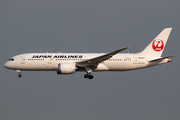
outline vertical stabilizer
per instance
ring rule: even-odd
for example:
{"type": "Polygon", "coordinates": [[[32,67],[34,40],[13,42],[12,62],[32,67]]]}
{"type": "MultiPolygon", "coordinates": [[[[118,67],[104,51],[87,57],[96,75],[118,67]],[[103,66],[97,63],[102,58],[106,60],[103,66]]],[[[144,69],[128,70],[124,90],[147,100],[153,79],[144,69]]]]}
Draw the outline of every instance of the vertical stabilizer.
{"type": "Polygon", "coordinates": [[[139,53],[141,54],[150,55],[159,57],[161,56],[164,49],[169,36],[172,29],[173,28],[165,28],[151,43],[141,52],[139,53]]]}

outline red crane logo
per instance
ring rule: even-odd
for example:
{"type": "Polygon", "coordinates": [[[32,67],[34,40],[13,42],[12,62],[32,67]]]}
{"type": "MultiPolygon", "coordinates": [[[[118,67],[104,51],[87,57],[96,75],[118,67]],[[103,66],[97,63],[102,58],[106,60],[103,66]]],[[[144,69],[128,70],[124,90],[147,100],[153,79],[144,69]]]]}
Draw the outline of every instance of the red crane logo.
{"type": "Polygon", "coordinates": [[[153,41],[152,46],[153,49],[158,52],[163,50],[164,46],[164,44],[162,40],[158,39],[157,39],[153,41]]]}

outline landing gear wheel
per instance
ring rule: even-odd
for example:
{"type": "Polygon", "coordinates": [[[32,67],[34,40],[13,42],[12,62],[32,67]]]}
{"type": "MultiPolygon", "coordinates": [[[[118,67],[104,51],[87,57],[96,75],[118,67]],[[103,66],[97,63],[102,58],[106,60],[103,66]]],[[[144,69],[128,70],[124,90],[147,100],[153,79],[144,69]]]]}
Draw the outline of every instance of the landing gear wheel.
{"type": "Polygon", "coordinates": [[[84,77],[85,78],[93,79],[95,77],[92,75],[85,74],[84,77]]]}
{"type": "Polygon", "coordinates": [[[89,75],[89,79],[93,79],[94,78],[93,75],[89,75]]]}
{"type": "Polygon", "coordinates": [[[89,78],[89,76],[90,75],[86,74],[85,73],[84,78],[89,78]]]}
{"type": "Polygon", "coordinates": [[[17,76],[20,78],[23,76],[20,74],[17,76]]]}

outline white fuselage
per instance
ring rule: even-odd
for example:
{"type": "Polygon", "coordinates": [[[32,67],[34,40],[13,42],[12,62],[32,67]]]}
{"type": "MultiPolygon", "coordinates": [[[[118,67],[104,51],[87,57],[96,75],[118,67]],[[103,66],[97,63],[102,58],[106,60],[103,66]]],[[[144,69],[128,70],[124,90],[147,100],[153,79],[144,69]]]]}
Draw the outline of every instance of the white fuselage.
{"type": "Polygon", "coordinates": [[[4,66],[6,68],[14,70],[19,73],[18,77],[22,77],[21,72],[22,71],[57,71],[57,74],[72,74],[76,72],[77,71],[85,71],[86,73],[83,78],[86,78],[93,79],[93,75],[91,75],[92,70],[93,71],[125,71],[139,69],[153,66],[165,63],[172,61],[170,58],[174,57],[172,56],[164,57],[162,58],[161,56],[169,36],[172,29],[173,28],[165,28],[155,39],[151,41],[149,45],[142,51],[136,54],[121,54],[119,53],[126,49],[129,47],[127,47],[113,51],[109,53],[33,53],[21,54],[13,57],[6,62],[4,66]]]}
{"type": "MultiPolygon", "coordinates": [[[[13,57],[13,60],[10,60],[6,62],[4,66],[7,68],[14,70],[29,71],[57,71],[59,62],[60,63],[75,63],[81,61],[83,61],[100,56],[106,54],[104,53],[29,53],[25,54],[21,54],[13,57]]],[[[151,60],[160,58],[161,57],[144,56],[146,55],[138,54],[116,54],[111,58],[100,63],[99,64],[93,71],[124,71],[138,69],[153,66],[168,62],[168,59],[165,59],[162,61],[148,62],[151,60]]],[[[83,70],[78,70],[81,71],[83,70]]]]}

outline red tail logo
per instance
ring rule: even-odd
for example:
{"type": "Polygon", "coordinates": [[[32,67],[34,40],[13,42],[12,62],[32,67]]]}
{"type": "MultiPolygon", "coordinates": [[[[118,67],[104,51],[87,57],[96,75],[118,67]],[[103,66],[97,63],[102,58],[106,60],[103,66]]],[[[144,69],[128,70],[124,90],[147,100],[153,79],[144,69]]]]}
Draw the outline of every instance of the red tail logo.
{"type": "Polygon", "coordinates": [[[164,46],[164,44],[162,40],[158,39],[157,39],[153,41],[152,46],[153,49],[158,52],[163,50],[164,46]]]}

